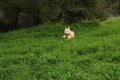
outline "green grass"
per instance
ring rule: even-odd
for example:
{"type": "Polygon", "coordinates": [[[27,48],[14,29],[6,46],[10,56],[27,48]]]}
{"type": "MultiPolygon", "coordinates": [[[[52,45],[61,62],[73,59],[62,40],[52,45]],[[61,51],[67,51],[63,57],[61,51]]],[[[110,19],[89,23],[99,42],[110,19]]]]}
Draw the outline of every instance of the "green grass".
{"type": "Polygon", "coordinates": [[[70,24],[68,25],[72,27],[71,28],[75,33],[76,37],[67,41],[66,40],[62,38],[64,29],[67,25],[56,24],[52,25],[41,25],[41,26],[28,29],[23,29],[15,31],[4,33],[0,33],[0,80],[120,80],[120,17],[117,18],[111,18],[103,22],[98,23],[96,22],[87,22],[70,24]]]}

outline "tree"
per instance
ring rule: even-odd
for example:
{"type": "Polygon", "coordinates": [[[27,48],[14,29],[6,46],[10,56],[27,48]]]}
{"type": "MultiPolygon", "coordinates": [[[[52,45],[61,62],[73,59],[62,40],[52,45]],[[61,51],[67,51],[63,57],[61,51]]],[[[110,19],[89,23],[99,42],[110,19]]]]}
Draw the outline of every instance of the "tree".
{"type": "Polygon", "coordinates": [[[37,24],[49,22],[54,22],[58,21],[63,22],[72,22],[82,20],[105,20],[109,15],[109,13],[115,14],[119,12],[120,8],[120,1],[118,0],[28,0],[30,1],[26,0],[0,0],[0,12],[1,10],[4,14],[4,19],[1,19],[0,17],[0,21],[3,22],[9,26],[6,27],[10,27],[8,29],[14,28],[18,28],[18,26],[24,27],[29,27],[37,24]],[[29,24],[31,25],[28,25],[29,24]]]}
{"type": "Polygon", "coordinates": [[[102,19],[102,20],[107,18],[107,14],[105,6],[106,6],[106,4],[105,0],[68,0],[64,1],[63,13],[61,13],[65,16],[63,16],[65,20],[69,21],[67,20],[73,21],[87,19],[87,20],[98,19],[102,19]]]}
{"type": "Polygon", "coordinates": [[[61,7],[62,3],[63,5],[63,0],[40,0],[39,3],[39,10],[40,14],[39,15],[41,18],[43,22],[52,21],[56,20],[60,14],[62,10],[61,7]]]}

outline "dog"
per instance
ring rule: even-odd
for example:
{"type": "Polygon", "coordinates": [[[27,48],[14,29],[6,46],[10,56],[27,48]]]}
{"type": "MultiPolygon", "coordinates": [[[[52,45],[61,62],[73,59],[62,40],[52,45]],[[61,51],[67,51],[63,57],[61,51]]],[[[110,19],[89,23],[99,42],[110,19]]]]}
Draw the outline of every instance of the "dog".
{"type": "Polygon", "coordinates": [[[65,28],[64,33],[64,34],[63,38],[67,39],[67,40],[71,38],[74,38],[75,37],[75,33],[69,29],[71,28],[69,27],[67,28],[65,28]]]}

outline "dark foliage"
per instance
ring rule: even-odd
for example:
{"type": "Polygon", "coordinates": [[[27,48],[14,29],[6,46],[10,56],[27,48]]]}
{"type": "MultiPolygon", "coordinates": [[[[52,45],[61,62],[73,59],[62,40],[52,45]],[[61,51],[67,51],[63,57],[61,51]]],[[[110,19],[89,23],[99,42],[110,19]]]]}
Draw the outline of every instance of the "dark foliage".
{"type": "Polygon", "coordinates": [[[62,23],[78,21],[85,20],[104,20],[108,17],[112,15],[112,16],[117,15],[118,15],[120,7],[120,1],[118,0],[29,0],[31,1],[25,0],[0,0],[0,21],[2,22],[0,27],[1,31],[8,30],[21,28],[34,26],[43,23],[58,22],[62,22],[62,23]],[[3,24],[5,24],[4,28],[3,29],[3,24]],[[2,11],[2,15],[1,13],[2,11]]]}

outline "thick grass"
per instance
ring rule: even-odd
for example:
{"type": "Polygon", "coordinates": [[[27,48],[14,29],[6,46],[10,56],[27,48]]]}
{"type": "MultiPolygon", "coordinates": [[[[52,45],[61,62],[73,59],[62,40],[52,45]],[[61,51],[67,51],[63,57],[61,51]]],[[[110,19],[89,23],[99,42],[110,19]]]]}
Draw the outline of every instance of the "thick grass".
{"type": "Polygon", "coordinates": [[[112,18],[100,23],[94,22],[85,22],[81,23],[69,24],[69,25],[76,35],[76,37],[67,41],[66,40],[62,38],[64,29],[67,25],[56,24],[54,25],[41,25],[41,26],[29,29],[24,29],[16,31],[14,31],[6,33],[0,33],[0,80],[120,80],[120,22],[120,18],[112,18]]]}

